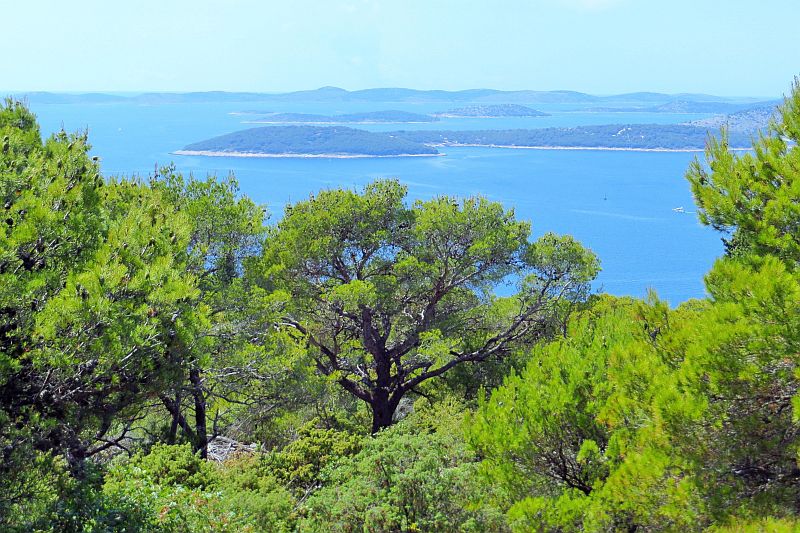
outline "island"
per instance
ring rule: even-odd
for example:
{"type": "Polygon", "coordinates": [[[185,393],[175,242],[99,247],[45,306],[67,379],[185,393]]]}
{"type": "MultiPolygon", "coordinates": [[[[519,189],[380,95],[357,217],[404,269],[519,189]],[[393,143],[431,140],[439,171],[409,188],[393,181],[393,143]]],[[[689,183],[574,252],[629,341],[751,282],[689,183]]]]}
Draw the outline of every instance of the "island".
{"type": "Polygon", "coordinates": [[[292,126],[267,126],[238,131],[188,145],[173,154],[227,157],[269,157],[326,158],[393,157],[428,156],[442,155],[434,147],[389,133],[372,132],[346,127],[292,126]]]}
{"type": "Polygon", "coordinates": [[[444,112],[436,113],[432,116],[446,118],[492,118],[515,117],[535,117],[550,116],[548,114],[526,106],[515,104],[498,104],[494,105],[473,105],[449,110],[444,112]]]}
{"type": "Polygon", "coordinates": [[[248,121],[248,123],[277,124],[362,124],[385,123],[425,123],[437,121],[438,118],[430,115],[394,110],[378,111],[332,115],[311,114],[303,113],[274,113],[240,112],[236,114],[244,114],[257,115],[258,118],[248,121]]]}
{"type": "MultiPolygon", "coordinates": [[[[243,130],[192,144],[174,153],[180,155],[226,156],[245,157],[330,157],[334,158],[424,156],[442,155],[436,147],[461,147],[466,146],[500,148],[649,151],[703,151],[710,133],[716,133],[719,129],[699,124],[611,124],[585,126],[530,129],[480,130],[408,130],[388,132],[373,132],[341,126],[268,126],[243,130]]],[[[750,149],[753,130],[730,130],[727,138],[731,149],[750,149]]]]}
{"type": "MultiPolygon", "coordinates": [[[[391,133],[396,137],[433,146],[478,146],[508,148],[571,149],[595,149],[645,151],[699,151],[704,149],[710,129],[706,127],[684,124],[613,124],[557,128],[490,130],[444,131],[400,131],[391,133]]],[[[731,148],[744,149],[752,144],[749,132],[730,132],[729,143],[731,148]]]]}

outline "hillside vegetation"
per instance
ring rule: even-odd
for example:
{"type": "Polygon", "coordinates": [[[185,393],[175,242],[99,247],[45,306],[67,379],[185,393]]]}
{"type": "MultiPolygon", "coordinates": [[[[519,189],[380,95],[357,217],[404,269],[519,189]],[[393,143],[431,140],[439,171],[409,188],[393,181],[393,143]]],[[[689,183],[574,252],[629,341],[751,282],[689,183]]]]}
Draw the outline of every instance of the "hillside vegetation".
{"type": "MultiPolygon", "coordinates": [[[[654,294],[643,300],[590,292],[601,260],[570,236],[547,233],[533,239],[530,225],[500,204],[478,196],[459,198],[444,195],[412,202],[397,180],[378,180],[359,190],[328,188],[286,207],[280,222],[268,223],[269,213],[240,192],[235,179],[183,177],[168,166],[148,177],[105,178],[84,133],[60,132],[42,140],[36,119],[23,104],[8,100],[0,111],[0,530],[9,532],[212,531],[524,532],[535,531],[794,531],[800,528],[800,395],[800,86],[796,82],[778,117],[747,153],[735,154],[728,134],[710,139],[704,157],[686,170],[700,222],[720,232],[726,250],[704,277],[708,296],[671,308],[654,294]]],[[[265,128],[270,143],[296,129],[265,128]]]]}
{"type": "Polygon", "coordinates": [[[434,155],[438,153],[436,149],[417,142],[387,134],[344,127],[294,126],[272,126],[247,129],[188,145],[183,148],[183,152],[212,152],[248,154],[293,155],[354,155],[377,156],[420,155],[434,155]]]}
{"type": "MultiPolygon", "coordinates": [[[[611,125],[583,126],[559,128],[496,130],[433,131],[427,130],[393,132],[394,136],[416,142],[436,146],[456,146],[460,145],[526,147],[604,148],[627,149],[701,150],[705,147],[708,135],[708,128],[694,125],[668,124],[613,124],[611,125]]],[[[731,131],[728,138],[731,146],[736,148],[749,147],[751,138],[749,134],[739,131],[731,131]]]]}

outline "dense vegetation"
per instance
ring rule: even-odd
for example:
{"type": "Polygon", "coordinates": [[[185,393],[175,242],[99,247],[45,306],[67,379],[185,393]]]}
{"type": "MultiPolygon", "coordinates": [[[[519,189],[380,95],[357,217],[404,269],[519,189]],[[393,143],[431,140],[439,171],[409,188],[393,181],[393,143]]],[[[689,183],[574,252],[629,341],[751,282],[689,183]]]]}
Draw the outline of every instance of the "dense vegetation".
{"type": "Polygon", "coordinates": [[[188,145],[182,150],[186,152],[226,152],[280,155],[354,155],[373,156],[434,155],[439,154],[437,150],[424,144],[387,134],[362,130],[339,126],[333,127],[309,126],[270,126],[243,130],[188,145]]]}
{"type": "MultiPolygon", "coordinates": [[[[601,148],[632,149],[703,149],[708,137],[708,128],[683,124],[613,124],[588,126],[543,128],[537,129],[440,131],[421,130],[392,132],[394,136],[415,142],[438,146],[476,145],[483,146],[540,147],[601,148]]],[[[731,147],[742,148],[750,145],[751,137],[749,132],[731,131],[728,138],[731,147]]]]}
{"type": "MultiPolygon", "coordinates": [[[[377,133],[345,127],[277,126],[248,129],[185,146],[184,151],[199,151],[277,154],[318,154],[369,155],[436,154],[435,146],[551,147],[683,150],[702,150],[707,142],[709,133],[708,127],[688,124],[634,124],[630,125],[607,125],[554,128],[501,130],[464,130],[438,131],[424,130],[377,133]]],[[[734,148],[744,148],[750,145],[753,131],[736,128],[728,132],[728,144],[734,148]]]]}
{"type": "Polygon", "coordinates": [[[411,203],[397,181],[377,181],[361,191],[328,190],[288,207],[279,224],[265,225],[265,211],[238,192],[235,179],[185,179],[168,167],[148,178],[103,179],[84,134],[59,133],[43,141],[34,117],[22,104],[9,101],[0,110],[0,200],[3,209],[0,254],[0,530],[13,531],[796,531],[800,525],[800,441],[798,379],[800,337],[800,88],[797,84],[768,133],[754,141],[752,153],[733,154],[726,134],[708,144],[705,163],[697,161],[686,172],[702,222],[722,232],[727,250],[705,277],[708,297],[671,308],[652,294],[646,301],[589,293],[588,284],[598,269],[597,258],[569,237],[550,234],[531,242],[528,225],[488,199],[440,197],[411,203]]]}

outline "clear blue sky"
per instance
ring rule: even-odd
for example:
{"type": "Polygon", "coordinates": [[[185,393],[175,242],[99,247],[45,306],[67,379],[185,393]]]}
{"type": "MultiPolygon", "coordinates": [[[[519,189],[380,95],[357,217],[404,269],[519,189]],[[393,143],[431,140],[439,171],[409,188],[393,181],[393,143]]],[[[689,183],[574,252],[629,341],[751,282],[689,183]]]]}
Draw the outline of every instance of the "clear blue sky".
{"type": "Polygon", "coordinates": [[[425,0],[157,0],[1,0],[0,90],[99,91],[185,91],[204,90],[285,91],[332,85],[353,89],[370,87],[540,89],[567,89],[602,94],[643,90],[667,92],[701,92],[724,95],[776,96],[786,92],[794,75],[800,74],[800,0],[425,0]]]}

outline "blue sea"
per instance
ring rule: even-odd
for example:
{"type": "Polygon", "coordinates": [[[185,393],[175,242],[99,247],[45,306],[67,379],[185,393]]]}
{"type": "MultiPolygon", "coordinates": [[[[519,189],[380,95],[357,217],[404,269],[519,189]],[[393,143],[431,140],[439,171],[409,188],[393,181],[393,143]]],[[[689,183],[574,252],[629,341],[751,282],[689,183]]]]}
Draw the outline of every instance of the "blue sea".
{"type": "MultiPolygon", "coordinates": [[[[105,175],[149,175],[155,167],[173,162],[180,171],[198,176],[235,174],[245,194],[268,207],[273,221],[280,217],[285,204],[303,199],[325,187],[359,187],[380,177],[395,177],[408,186],[411,199],[424,199],[439,195],[483,195],[515,209],[518,218],[531,221],[535,236],[550,231],[572,234],[599,256],[603,269],[594,288],[614,294],[643,297],[650,288],[673,305],[704,295],[703,277],[722,250],[719,234],[699,225],[684,172],[696,154],[688,153],[510,149],[465,147],[443,149],[444,157],[353,159],[257,159],[180,156],[170,154],[193,142],[252,126],[244,122],[254,117],[232,113],[248,110],[334,114],[385,109],[399,109],[423,113],[443,110],[441,104],[349,104],[298,103],[266,105],[250,103],[212,104],[31,104],[46,135],[63,128],[69,131],[88,128],[93,154],[100,156],[105,175]],[[683,206],[685,213],[672,210],[683,206]]],[[[503,129],[619,123],[680,123],[707,115],[655,113],[596,113],[552,105],[536,105],[551,116],[534,118],[446,119],[429,124],[353,125],[370,130],[424,129],[503,129]]]]}

